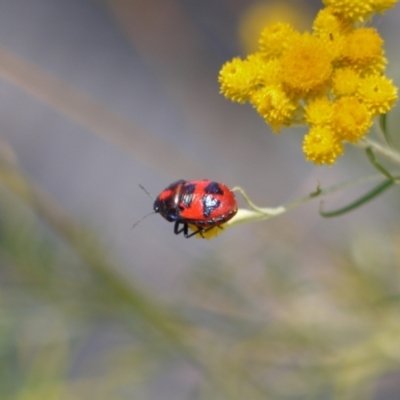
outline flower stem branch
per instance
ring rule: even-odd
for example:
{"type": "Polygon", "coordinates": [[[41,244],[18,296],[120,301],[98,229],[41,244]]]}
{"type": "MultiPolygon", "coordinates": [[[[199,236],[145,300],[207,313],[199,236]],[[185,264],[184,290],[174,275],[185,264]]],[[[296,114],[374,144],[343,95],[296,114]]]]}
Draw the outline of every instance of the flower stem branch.
{"type": "Polygon", "coordinates": [[[375,174],[373,175],[365,176],[353,179],[324,188],[318,186],[316,190],[305,196],[277,207],[271,208],[256,206],[249,198],[242,188],[238,187],[233,188],[233,191],[239,191],[248,205],[249,205],[250,209],[240,209],[234,218],[226,223],[225,226],[230,227],[249,222],[260,221],[268,219],[282,214],[292,209],[296,208],[313,200],[318,197],[326,196],[336,192],[360,185],[361,184],[374,182],[382,180],[382,174],[375,174]]]}
{"type": "Polygon", "coordinates": [[[375,153],[379,154],[389,160],[398,165],[400,165],[400,153],[373,140],[365,138],[361,140],[357,143],[355,145],[365,150],[368,148],[372,148],[373,149],[375,153]]]}

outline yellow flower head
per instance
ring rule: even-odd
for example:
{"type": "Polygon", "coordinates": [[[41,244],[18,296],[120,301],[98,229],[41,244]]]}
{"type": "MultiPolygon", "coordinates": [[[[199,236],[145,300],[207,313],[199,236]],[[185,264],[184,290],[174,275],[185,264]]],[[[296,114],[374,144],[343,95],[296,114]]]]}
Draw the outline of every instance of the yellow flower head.
{"type": "Polygon", "coordinates": [[[359,73],[353,69],[348,67],[340,68],[336,69],[333,75],[332,82],[332,90],[336,97],[349,96],[355,94],[358,88],[361,79],[359,73]]]}
{"type": "Polygon", "coordinates": [[[227,97],[236,102],[243,103],[249,100],[250,96],[254,89],[259,83],[261,74],[263,75],[264,64],[261,59],[261,55],[253,55],[248,58],[249,59],[243,60],[239,58],[235,58],[231,61],[226,63],[222,68],[219,75],[219,81],[221,85],[221,92],[227,97]]]}
{"type": "Polygon", "coordinates": [[[381,13],[390,8],[393,7],[397,0],[323,0],[323,2],[327,7],[331,7],[336,14],[340,14],[355,21],[357,20],[364,21],[370,17],[374,13],[381,13]]]}
{"type": "Polygon", "coordinates": [[[323,0],[326,8],[320,11],[314,21],[312,33],[307,32],[302,34],[287,23],[275,23],[263,29],[259,43],[259,50],[244,60],[236,58],[224,65],[219,76],[222,94],[234,101],[243,102],[249,101],[270,126],[274,132],[279,133],[281,128],[301,124],[308,125],[311,129],[304,139],[303,148],[307,159],[317,164],[331,164],[344,152],[343,141],[355,143],[366,135],[372,124],[374,117],[389,111],[397,100],[397,89],[385,75],[386,60],[383,47],[384,42],[376,29],[365,26],[365,21],[375,13],[384,11],[394,5],[398,0],[323,0]]]}
{"type": "Polygon", "coordinates": [[[299,34],[290,24],[286,23],[282,23],[278,22],[280,23],[275,23],[267,27],[262,31],[261,36],[259,42],[259,47],[261,52],[267,60],[268,59],[278,57],[282,54],[283,51],[287,49],[289,45],[295,36],[299,36],[299,34]]]}
{"type": "Polygon", "coordinates": [[[345,46],[346,40],[346,36],[353,28],[349,20],[344,19],[339,15],[333,12],[332,8],[328,7],[319,12],[316,17],[313,24],[313,31],[316,36],[321,39],[329,50],[334,60],[340,57],[345,46]]]}
{"type": "Polygon", "coordinates": [[[334,12],[334,9],[331,7],[327,7],[319,11],[313,23],[313,30],[319,37],[324,36],[332,36],[343,35],[349,33],[353,28],[350,20],[343,18],[343,16],[334,12]]]}
{"type": "Polygon", "coordinates": [[[336,158],[342,154],[344,150],[342,142],[337,138],[332,130],[327,126],[315,126],[310,129],[309,133],[305,136],[303,144],[303,150],[306,155],[307,161],[311,161],[318,165],[324,164],[331,165],[336,161],[336,158]]]}
{"type": "Polygon", "coordinates": [[[285,93],[280,86],[267,86],[256,92],[251,101],[259,114],[264,118],[266,122],[270,124],[272,129],[275,133],[279,133],[280,127],[290,125],[293,116],[297,107],[296,103],[285,93]]]}
{"type": "Polygon", "coordinates": [[[307,123],[311,126],[316,125],[321,125],[319,126],[330,124],[333,114],[333,103],[326,97],[319,97],[314,99],[307,104],[305,108],[305,119],[307,123]]]}
{"type": "MultiPolygon", "coordinates": [[[[302,4],[297,4],[296,2],[278,1],[257,1],[253,2],[248,2],[248,6],[241,15],[238,28],[238,34],[241,44],[242,49],[248,52],[253,52],[257,51],[257,46],[260,33],[265,27],[273,26],[276,22],[283,21],[280,25],[287,25],[293,33],[294,31],[293,26],[305,28],[309,23],[309,14],[307,8],[302,4]]],[[[283,35],[281,39],[286,39],[283,35]]],[[[273,28],[271,33],[273,35],[273,28]]],[[[273,46],[267,48],[273,48],[273,46]]]]}
{"type": "Polygon", "coordinates": [[[259,77],[261,86],[277,86],[281,84],[281,67],[279,59],[273,59],[264,62],[264,65],[261,73],[259,77]]]}
{"type": "Polygon", "coordinates": [[[355,30],[346,37],[346,44],[343,51],[343,58],[351,65],[360,66],[364,66],[382,58],[383,56],[383,48],[382,50],[383,40],[374,28],[361,28],[356,30],[355,30]]]}
{"type": "Polygon", "coordinates": [[[337,101],[334,106],[334,111],[332,121],[332,128],[335,133],[341,140],[345,140],[351,142],[356,142],[361,138],[365,136],[372,124],[372,117],[365,104],[361,103],[356,97],[343,97],[337,101]]]}
{"type": "Polygon", "coordinates": [[[327,84],[332,74],[332,55],[321,40],[307,33],[292,41],[290,48],[282,54],[281,61],[282,79],[287,88],[295,94],[307,95],[311,92],[315,92],[323,90],[327,84]]]}
{"type": "Polygon", "coordinates": [[[357,97],[365,104],[373,115],[385,114],[392,108],[397,100],[398,96],[397,94],[398,90],[393,84],[391,80],[383,76],[371,75],[361,80],[357,93],[357,97]]]}

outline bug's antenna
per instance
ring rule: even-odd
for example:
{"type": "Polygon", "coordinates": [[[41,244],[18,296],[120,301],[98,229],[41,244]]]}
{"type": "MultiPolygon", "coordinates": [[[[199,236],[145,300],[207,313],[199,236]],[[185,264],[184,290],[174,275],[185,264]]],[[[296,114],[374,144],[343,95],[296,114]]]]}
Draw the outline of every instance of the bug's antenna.
{"type": "MultiPolygon", "coordinates": [[[[131,229],[132,231],[135,227],[137,225],[144,219],[151,215],[156,213],[157,212],[153,211],[148,214],[147,214],[132,225],[131,229]]],[[[153,200],[155,200],[153,196],[147,191],[145,187],[140,184],[139,183],[139,187],[153,200]]]]}
{"type": "Polygon", "coordinates": [[[132,225],[131,229],[132,231],[135,227],[136,226],[144,219],[151,215],[157,213],[154,211],[152,212],[151,212],[140,219],[132,225]]]}
{"type": "Polygon", "coordinates": [[[153,200],[155,200],[153,196],[149,193],[145,187],[140,184],[139,183],[139,187],[153,200]]]}

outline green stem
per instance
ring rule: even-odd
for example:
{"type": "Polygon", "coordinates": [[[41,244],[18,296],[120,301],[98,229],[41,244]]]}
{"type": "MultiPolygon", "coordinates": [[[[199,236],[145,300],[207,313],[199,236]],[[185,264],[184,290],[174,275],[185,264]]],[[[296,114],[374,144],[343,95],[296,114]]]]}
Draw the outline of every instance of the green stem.
{"type": "Polygon", "coordinates": [[[385,147],[381,144],[374,141],[370,139],[364,139],[359,141],[356,145],[356,146],[361,148],[366,149],[369,147],[373,149],[375,153],[377,153],[393,162],[394,163],[400,165],[400,153],[388,147],[385,147]]]}
{"type": "Polygon", "coordinates": [[[366,183],[369,183],[382,180],[382,174],[371,175],[349,180],[323,189],[319,185],[316,190],[305,196],[277,207],[273,208],[268,208],[256,206],[248,197],[242,189],[238,187],[232,189],[240,192],[251,209],[240,209],[237,215],[232,220],[228,221],[225,225],[230,227],[253,221],[262,221],[284,213],[291,209],[296,208],[319,197],[326,196],[330,194],[366,183]]]}

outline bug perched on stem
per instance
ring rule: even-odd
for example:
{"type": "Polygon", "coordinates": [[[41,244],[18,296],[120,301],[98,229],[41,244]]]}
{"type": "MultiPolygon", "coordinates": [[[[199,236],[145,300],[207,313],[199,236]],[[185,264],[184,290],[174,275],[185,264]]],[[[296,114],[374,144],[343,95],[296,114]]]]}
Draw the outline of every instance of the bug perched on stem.
{"type": "MultiPolygon", "coordinates": [[[[154,213],[158,213],[170,222],[175,222],[174,229],[175,234],[183,233],[185,238],[189,238],[195,235],[199,234],[204,238],[203,234],[215,227],[219,227],[232,218],[237,212],[238,208],[234,194],[226,185],[209,180],[193,180],[191,181],[179,180],[170,185],[161,192],[155,200],[153,205],[154,213]],[[195,227],[194,231],[189,233],[189,227],[195,227]]],[[[142,186],[141,187],[148,193],[142,186]]]]}

